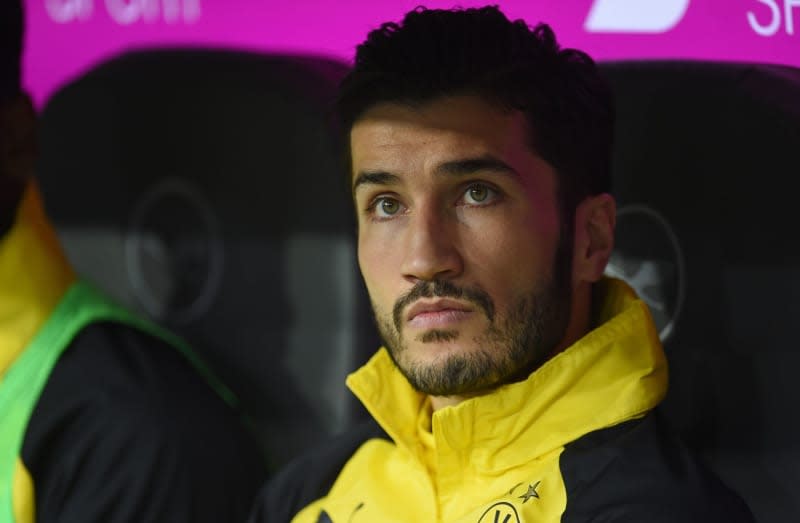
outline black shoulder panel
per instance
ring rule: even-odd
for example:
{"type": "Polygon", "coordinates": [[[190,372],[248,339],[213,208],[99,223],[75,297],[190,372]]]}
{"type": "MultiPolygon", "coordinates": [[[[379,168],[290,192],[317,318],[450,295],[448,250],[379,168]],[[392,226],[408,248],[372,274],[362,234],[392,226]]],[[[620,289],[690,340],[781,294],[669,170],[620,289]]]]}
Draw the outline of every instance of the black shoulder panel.
{"type": "Polygon", "coordinates": [[[259,494],[248,523],[288,522],[307,505],[327,494],[344,466],[356,451],[367,441],[375,438],[390,439],[374,420],[369,419],[324,445],[305,454],[291,462],[272,478],[259,494]]]}
{"type": "Polygon", "coordinates": [[[591,433],[568,445],[560,458],[560,465],[567,492],[567,505],[561,523],[596,522],[701,523],[750,523],[755,521],[745,502],[689,452],[667,428],[656,411],[643,418],[591,433]]]}

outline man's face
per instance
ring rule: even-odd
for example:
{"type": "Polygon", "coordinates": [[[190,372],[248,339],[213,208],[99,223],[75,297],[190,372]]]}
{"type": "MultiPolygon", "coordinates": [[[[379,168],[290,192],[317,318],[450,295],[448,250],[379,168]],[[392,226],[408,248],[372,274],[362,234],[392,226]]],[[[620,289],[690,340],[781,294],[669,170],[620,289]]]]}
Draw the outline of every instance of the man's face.
{"type": "Polygon", "coordinates": [[[386,103],[371,108],[354,124],[351,133],[354,196],[359,226],[358,257],[380,330],[392,358],[417,390],[437,396],[476,394],[527,376],[550,354],[563,338],[570,313],[570,241],[560,238],[556,175],[553,168],[530,149],[526,121],[520,112],[504,112],[472,95],[438,99],[418,108],[386,103]]]}

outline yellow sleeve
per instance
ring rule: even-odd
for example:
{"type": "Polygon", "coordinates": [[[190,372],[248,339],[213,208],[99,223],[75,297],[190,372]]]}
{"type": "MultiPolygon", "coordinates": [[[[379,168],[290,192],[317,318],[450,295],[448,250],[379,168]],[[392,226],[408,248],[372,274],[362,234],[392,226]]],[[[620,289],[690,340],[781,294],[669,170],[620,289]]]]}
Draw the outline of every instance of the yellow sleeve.
{"type": "Polygon", "coordinates": [[[32,478],[26,467],[18,457],[15,464],[12,490],[13,494],[13,512],[16,523],[35,523],[34,488],[32,478]]]}

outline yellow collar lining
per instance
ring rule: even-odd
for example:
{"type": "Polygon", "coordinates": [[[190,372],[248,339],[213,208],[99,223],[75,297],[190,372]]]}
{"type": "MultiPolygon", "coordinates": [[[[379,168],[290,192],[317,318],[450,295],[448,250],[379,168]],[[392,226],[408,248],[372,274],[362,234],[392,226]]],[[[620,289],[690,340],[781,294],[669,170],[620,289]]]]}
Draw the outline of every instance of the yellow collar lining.
{"type": "MultiPolygon", "coordinates": [[[[437,453],[453,454],[459,461],[487,471],[507,469],[518,465],[520,460],[543,455],[589,432],[614,425],[642,415],[659,403],[667,391],[667,363],[647,307],[625,283],[609,279],[602,282],[597,290],[605,295],[605,321],[573,345],[544,364],[525,381],[504,386],[486,395],[467,400],[456,406],[442,409],[433,414],[432,424],[437,453]],[[526,452],[520,454],[517,445],[524,445],[526,452]]],[[[418,432],[420,411],[424,406],[425,396],[415,391],[397,369],[385,349],[381,349],[367,364],[348,378],[348,385],[397,444],[425,461],[418,432]]]]}

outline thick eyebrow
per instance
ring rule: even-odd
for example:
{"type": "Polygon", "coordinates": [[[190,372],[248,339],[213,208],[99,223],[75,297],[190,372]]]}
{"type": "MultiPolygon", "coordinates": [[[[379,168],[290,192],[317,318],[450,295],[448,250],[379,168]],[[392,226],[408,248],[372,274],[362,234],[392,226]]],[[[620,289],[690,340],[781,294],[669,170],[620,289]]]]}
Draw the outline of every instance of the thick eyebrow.
{"type": "MultiPolygon", "coordinates": [[[[439,175],[456,177],[469,175],[478,172],[495,172],[501,174],[517,176],[518,172],[504,162],[490,155],[485,155],[480,157],[452,161],[443,163],[436,167],[434,172],[439,175]]],[[[362,171],[355,177],[352,189],[354,194],[359,186],[368,184],[385,185],[395,185],[400,183],[400,177],[385,171],[362,171]]]]}
{"type": "Polygon", "coordinates": [[[434,170],[438,174],[449,176],[463,176],[473,174],[477,172],[494,172],[502,174],[517,176],[517,171],[504,162],[490,155],[485,155],[480,157],[452,161],[441,164],[434,170]]]}
{"type": "Polygon", "coordinates": [[[354,180],[352,190],[354,194],[357,188],[362,185],[368,184],[383,185],[395,185],[400,182],[400,178],[396,175],[383,171],[363,171],[358,174],[354,180]]]}

